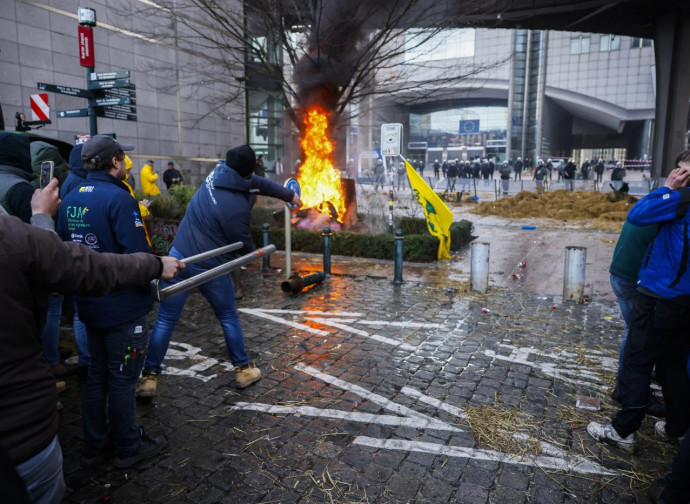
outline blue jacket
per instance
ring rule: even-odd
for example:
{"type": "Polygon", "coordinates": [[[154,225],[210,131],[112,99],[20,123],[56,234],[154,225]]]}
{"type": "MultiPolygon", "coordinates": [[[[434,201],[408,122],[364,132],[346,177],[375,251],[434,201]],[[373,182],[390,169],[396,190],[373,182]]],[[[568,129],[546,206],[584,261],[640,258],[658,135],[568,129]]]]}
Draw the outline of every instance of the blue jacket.
{"type": "MultiPolygon", "coordinates": [[[[125,184],[106,172],[100,171],[89,171],[85,182],[65,196],[60,206],[57,232],[64,241],[74,241],[85,245],[96,251],[123,254],[139,252],[151,252],[145,233],[137,202],[131,196],[125,184]]],[[[141,288],[121,291],[102,297],[78,297],[77,302],[80,319],[88,326],[101,329],[109,328],[129,322],[149,312],[153,304],[153,300],[146,285],[141,288]]]]}
{"type": "Polygon", "coordinates": [[[224,263],[238,255],[243,255],[255,250],[250,231],[250,212],[257,194],[278,198],[289,203],[294,196],[294,192],[267,179],[254,175],[249,179],[244,179],[233,169],[222,163],[206,177],[204,182],[194,195],[187,208],[186,213],[179,226],[172,246],[180,252],[184,258],[240,241],[245,245],[234,254],[219,256],[197,263],[201,267],[209,269],[224,263]]]}
{"type": "Polygon", "coordinates": [[[648,249],[638,275],[638,285],[666,299],[676,298],[682,296],[690,296],[690,270],[688,270],[689,248],[688,227],[690,220],[688,209],[690,202],[690,189],[671,190],[664,187],[655,190],[637,202],[630,211],[627,218],[633,224],[640,226],[652,224],[659,224],[658,232],[648,249]]]}

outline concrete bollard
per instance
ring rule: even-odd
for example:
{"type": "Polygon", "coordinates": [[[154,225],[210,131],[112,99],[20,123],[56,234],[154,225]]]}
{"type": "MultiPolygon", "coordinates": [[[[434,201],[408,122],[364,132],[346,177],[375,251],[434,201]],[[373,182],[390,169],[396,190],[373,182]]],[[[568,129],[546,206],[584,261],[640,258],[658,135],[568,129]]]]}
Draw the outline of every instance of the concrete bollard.
{"type": "Polygon", "coordinates": [[[586,254],[587,250],[585,247],[567,246],[565,253],[564,284],[563,291],[563,301],[573,301],[579,304],[584,303],[585,274],[586,266],[586,254]]]}
{"type": "Polygon", "coordinates": [[[403,282],[402,267],[403,269],[403,234],[401,229],[398,229],[395,234],[395,255],[394,272],[394,276],[393,285],[401,285],[403,282]]]}
{"type": "Polygon", "coordinates": [[[331,239],[332,235],[330,227],[324,227],[322,235],[323,237],[323,271],[326,276],[331,276],[331,239]]]}
{"type": "MultiPolygon", "coordinates": [[[[265,222],[262,226],[263,240],[263,246],[265,247],[269,245],[269,224],[265,222]]],[[[270,272],[270,255],[266,255],[263,259],[262,268],[262,272],[270,272]]]]}
{"type": "Polygon", "coordinates": [[[471,290],[478,293],[484,293],[487,291],[489,282],[489,243],[483,242],[473,242],[471,246],[471,270],[470,274],[471,290]]]}

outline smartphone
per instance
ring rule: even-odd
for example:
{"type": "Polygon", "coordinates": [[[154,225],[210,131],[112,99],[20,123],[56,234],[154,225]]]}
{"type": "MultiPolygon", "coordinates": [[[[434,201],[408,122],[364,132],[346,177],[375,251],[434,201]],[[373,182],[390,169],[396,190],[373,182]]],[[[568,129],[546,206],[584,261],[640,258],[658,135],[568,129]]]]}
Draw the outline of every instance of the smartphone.
{"type": "Polygon", "coordinates": [[[54,167],[54,161],[46,161],[41,163],[40,180],[40,188],[43,189],[45,188],[53,177],[54,167]]]}

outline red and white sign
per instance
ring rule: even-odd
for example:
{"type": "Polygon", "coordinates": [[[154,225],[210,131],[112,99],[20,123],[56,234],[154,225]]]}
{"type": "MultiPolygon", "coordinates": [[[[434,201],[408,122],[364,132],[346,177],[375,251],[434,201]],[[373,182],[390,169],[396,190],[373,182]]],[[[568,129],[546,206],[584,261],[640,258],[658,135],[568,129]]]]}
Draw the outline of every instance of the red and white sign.
{"type": "Polygon", "coordinates": [[[78,28],[79,50],[79,60],[81,66],[93,68],[95,66],[93,34],[93,29],[90,27],[79,25],[78,28]]]}
{"type": "Polygon", "coordinates": [[[40,94],[35,94],[30,96],[30,99],[32,118],[33,121],[45,121],[50,120],[50,111],[48,99],[48,96],[45,92],[40,94]]]}

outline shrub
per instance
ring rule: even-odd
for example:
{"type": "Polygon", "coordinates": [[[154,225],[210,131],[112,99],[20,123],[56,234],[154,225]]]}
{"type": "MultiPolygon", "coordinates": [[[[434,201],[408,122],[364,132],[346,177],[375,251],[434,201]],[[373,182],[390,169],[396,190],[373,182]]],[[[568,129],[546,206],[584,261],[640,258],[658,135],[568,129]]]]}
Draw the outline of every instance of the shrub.
{"type": "Polygon", "coordinates": [[[196,191],[195,186],[178,185],[180,186],[172,186],[170,190],[170,194],[162,194],[153,199],[149,208],[152,215],[157,218],[168,220],[181,220],[184,215],[188,204],[196,191]]]}

